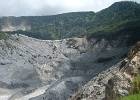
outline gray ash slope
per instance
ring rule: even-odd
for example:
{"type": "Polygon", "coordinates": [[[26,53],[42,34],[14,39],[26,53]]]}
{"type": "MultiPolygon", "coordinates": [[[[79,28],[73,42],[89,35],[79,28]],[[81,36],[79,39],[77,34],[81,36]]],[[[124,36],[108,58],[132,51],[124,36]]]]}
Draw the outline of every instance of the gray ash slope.
{"type": "Polygon", "coordinates": [[[9,100],[7,99],[13,100],[17,99],[18,100],[29,100],[27,99],[36,100],[43,100],[43,99],[47,100],[51,99],[52,100],[66,100],[71,95],[79,88],[92,78],[97,74],[107,69],[113,65],[120,61],[127,52],[129,48],[127,44],[128,40],[124,40],[123,39],[124,43],[118,40],[111,40],[111,42],[106,39],[102,38],[98,39],[99,38],[93,38],[89,41],[85,38],[72,38],[60,40],[40,40],[29,37],[22,35],[11,35],[8,39],[4,40],[0,40],[0,78],[1,84],[0,88],[2,93],[0,97],[4,100],[9,100]]]}
{"type": "MultiPolygon", "coordinates": [[[[70,61],[72,70],[71,72],[71,76],[76,70],[76,73],[79,77],[79,71],[81,75],[85,77],[84,81],[83,82],[79,82],[76,84],[73,84],[73,82],[69,81],[64,82],[64,81],[58,84],[59,83],[55,83],[52,88],[47,89],[45,93],[44,94],[39,96],[32,99],[30,100],[67,100],[67,99],[72,96],[70,95],[75,93],[75,90],[79,89],[86,83],[91,79],[93,79],[98,82],[98,80],[103,81],[108,81],[107,79],[103,80],[101,78],[102,76],[102,72],[107,74],[103,74],[103,75],[107,75],[108,72],[111,77],[112,70],[114,72],[118,70],[119,69],[115,67],[118,65],[114,66],[113,66],[123,59],[128,52],[129,48],[136,42],[140,39],[139,37],[134,39],[133,37],[138,36],[134,34],[132,35],[125,34],[121,35],[123,34],[110,38],[100,37],[93,37],[88,40],[88,48],[84,54],[81,53],[79,58],[78,59],[73,61],[73,60],[70,61]],[[76,87],[79,87],[75,89],[71,89],[76,86],[77,84],[79,85],[81,85],[76,87]],[[108,68],[112,67],[111,68],[111,69],[108,68]],[[72,88],[68,88],[71,87],[73,87],[72,88]],[[101,72],[101,76],[100,74],[101,72]],[[82,83],[84,84],[81,84],[82,83]]],[[[104,87],[100,87],[100,88],[94,91],[96,92],[101,91],[105,88],[104,87]]],[[[100,94],[98,98],[97,96],[97,100],[100,100],[105,96],[101,95],[100,94]],[[99,98],[100,97],[102,98],[99,98]]],[[[76,55],[75,57],[74,55],[72,59],[75,59],[76,55]]],[[[66,73],[65,75],[67,75],[66,73]]]]}

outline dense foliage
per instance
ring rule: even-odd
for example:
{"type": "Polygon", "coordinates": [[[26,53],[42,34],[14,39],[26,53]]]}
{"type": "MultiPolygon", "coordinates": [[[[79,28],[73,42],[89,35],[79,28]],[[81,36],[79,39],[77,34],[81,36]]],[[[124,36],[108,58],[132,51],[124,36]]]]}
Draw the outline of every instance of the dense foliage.
{"type": "MultiPolygon", "coordinates": [[[[67,37],[78,36],[83,34],[84,36],[86,33],[86,28],[87,23],[89,23],[91,19],[95,14],[94,12],[71,12],[73,13],[68,13],[56,15],[50,16],[37,16],[19,17],[5,17],[0,19],[0,26],[4,25],[10,22],[10,25],[12,22],[12,25],[17,26],[21,24],[22,23],[26,24],[30,26],[31,26],[31,30],[23,31],[20,30],[15,33],[17,33],[23,34],[31,36],[38,38],[45,39],[58,39],[67,37]]],[[[14,33],[16,32],[12,32],[14,33]]]]}
{"type": "Polygon", "coordinates": [[[140,27],[140,4],[138,4],[134,2],[122,1],[124,2],[117,2],[110,6],[110,7],[103,10],[97,13],[96,14],[92,23],[88,26],[89,28],[88,30],[90,34],[101,32],[108,32],[110,33],[115,32],[121,30],[125,28],[132,27],[138,27],[136,26],[140,27]],[[136,25],[135,22],[138,22],[136,25]]]}
{"type": "Polygon", "coordinates": [[[61,14],[57,15],[47,16],[38,16],[18,17],[4,17],[0,19],[0,26],[2,30],[2,26],[8,23],[8,22],[13,25],[16,26],[17,26],[22,23],[29,25],[31,28],[30,30],[22,31],[20,30],[12,33],[18,33],[23,34],[34,37],[42,39],[58,39],[78,36],[76,37],[86,36],[90,38],[94,36],[98,36],[103,35],[107,36],[111,34],[113,35],[115,34],[122,33],[126,33],[130,31],[132,31],[134,33],[140,32],[139,28],[140,30],[140,4],[139,4],[135,2],[127,1],[123,1],[121,2],[117,2],[112,5],[108,8],[96,13],[92,12],[77,12],[61,14]]]}

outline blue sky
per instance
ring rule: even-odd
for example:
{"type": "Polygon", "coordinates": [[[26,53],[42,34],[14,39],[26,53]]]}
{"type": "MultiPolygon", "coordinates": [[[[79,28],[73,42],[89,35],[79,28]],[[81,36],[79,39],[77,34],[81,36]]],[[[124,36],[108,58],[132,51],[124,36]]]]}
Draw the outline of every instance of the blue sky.
{"type": "MultiPolygon", "coordinates": [[[[109,6],[115,2],[120,1],[122,0],[0,0],[0,16],[26,16],[43,15],[51,15],[63,13],[69,12],[86,11],[92,11],[96,12],[109,6]]],[[[130,1],[135,1],[140,3],[140,0],[132,0],[130,1]]]]}

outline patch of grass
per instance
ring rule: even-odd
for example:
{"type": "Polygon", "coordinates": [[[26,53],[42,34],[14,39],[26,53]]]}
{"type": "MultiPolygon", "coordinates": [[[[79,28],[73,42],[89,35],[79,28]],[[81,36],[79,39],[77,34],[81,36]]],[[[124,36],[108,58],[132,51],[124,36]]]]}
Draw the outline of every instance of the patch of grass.
{"type": "Polygon", "coordinates": [[[7,39],[8,35],[7,33],[0,32],[0,40],[5,39],[7,39]]]}
{"type": "Polygon", "coordinates": [[[119,100],[140,100],[140,93],[138,94],[134,94],[124,97],[123,97],[119,100]]]}
{"type": "Polygon", "coordinates": [[[130,95],[123,97],[122,96],[120,100],[140,100],[140,75],[138,75],[133,79],[132,86],[133,84],[132,89],[130,92],[130,95]]]}
{"type": "Polygon", "coordinates": [[[134,78],[132,84],[133,82],[133,88],[132,86],[131,94],[136,94],[140,93],[140,75],[139,75],[134,78]]]}

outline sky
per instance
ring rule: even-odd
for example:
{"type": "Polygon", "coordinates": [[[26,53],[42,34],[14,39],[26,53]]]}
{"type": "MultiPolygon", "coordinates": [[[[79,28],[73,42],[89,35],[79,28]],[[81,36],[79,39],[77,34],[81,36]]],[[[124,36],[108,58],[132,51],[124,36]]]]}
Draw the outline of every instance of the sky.
{"type": "MultiPolygon", "coordinates": [[[[0,16],[33,16],[38,15],[36,16],[47,15],[53,15],[63,13],[71,12],[86,11],[92,11],[97,12],[105,8],[106,8],[115,2],[120,1],[122,0],[0,0],[0,16]]],[[[135,1],[140,3],[140,0],[132,0],[130,1],[135,1]]]]}

